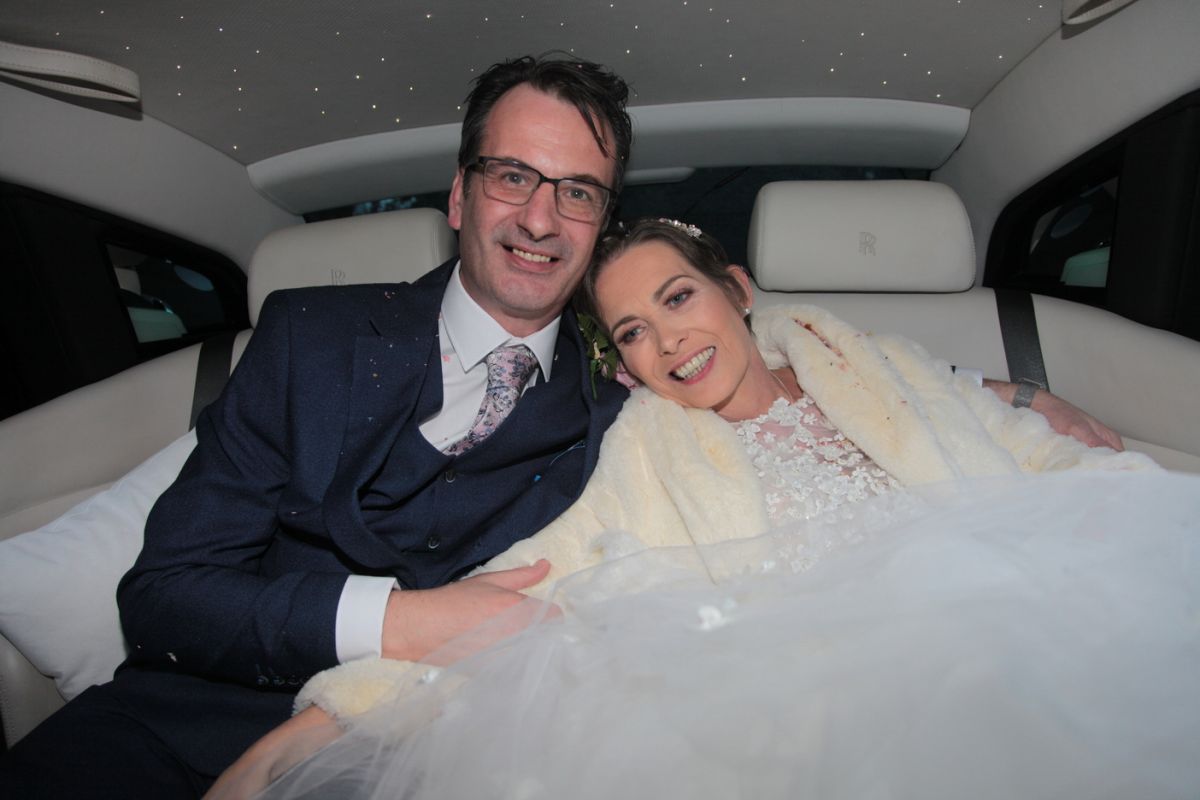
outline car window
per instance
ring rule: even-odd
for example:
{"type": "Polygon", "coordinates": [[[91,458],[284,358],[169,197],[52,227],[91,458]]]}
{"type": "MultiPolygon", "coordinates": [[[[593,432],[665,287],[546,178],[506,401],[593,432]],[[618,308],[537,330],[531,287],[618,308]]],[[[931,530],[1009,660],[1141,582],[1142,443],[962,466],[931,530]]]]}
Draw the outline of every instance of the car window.
{"type": "Polygon", "coordinates": [[[218,282],[207,274],[212,268],[202,263],[182,264],[172,259],[109,243],[106,248],[122,303],[125,308],[134,335],[139,344],[175,339],[186,339],[188,335],[232,329],[235,324],[217,289],[218,282]]]}
{"type": "Polygon", "coordinates": [[[1089,185],[1076,194],[1042,214],[1035,224],[1030,241],[1029,257],[1023,266],[1025,276],[1068,287],[1105,288],[1115,217],[1116,199],[1119,179],[1113,178],[1097,185],[1089,185]]]}
{"type": "Polygon", "coordinates": [[[0,294],[0,353],[5,362],[6,378],[0,391],[0,419],[165,353],[199,342],[214,334],[248,327],[245,274],[222,255],[156,230],[69,201],[23,187],[0,183],[0,257],[9,290],[0,294]]]}
{"type": "Polygon", "coordinates": [[[1021,194],[999,216],[990,241],[984,283],[988,287],[1020,289],[1098,306],[1133,320],[1200,340],[1200,93],[1193,93],[1171,104],[1107,140],[1021,194]]]}

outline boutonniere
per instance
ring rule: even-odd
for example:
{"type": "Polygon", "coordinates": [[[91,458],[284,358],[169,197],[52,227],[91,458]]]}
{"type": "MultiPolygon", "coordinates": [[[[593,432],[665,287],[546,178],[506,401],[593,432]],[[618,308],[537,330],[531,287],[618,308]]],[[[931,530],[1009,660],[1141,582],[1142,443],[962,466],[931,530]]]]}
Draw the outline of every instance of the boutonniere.
{"type": "Polygon", "coordinates": [[[589,369],[593,398],[597,397],[596,375],[610,381],[615,377],[619,361],[615,348],[598,321],[588,314],[580,313],[577,317],[580,331],[589,359],[589,369]]]}
{"type": "Polygon", "coordinates": [[[625,370],[615,347],[598,321],[588,314],[578,313],[577,318],[581,335],[589,356],[589,372],[594,400],[597,396],[597,388],[596,381],[597,375],[606,380],[616,380],[628,389],[635,388],[638,384],[625,370]]]}

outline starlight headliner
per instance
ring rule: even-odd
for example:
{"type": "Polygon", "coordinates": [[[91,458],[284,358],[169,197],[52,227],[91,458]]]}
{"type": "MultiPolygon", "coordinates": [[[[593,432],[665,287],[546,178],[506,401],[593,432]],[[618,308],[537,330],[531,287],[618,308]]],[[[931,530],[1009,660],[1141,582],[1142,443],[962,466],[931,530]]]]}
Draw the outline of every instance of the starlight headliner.
{"type": "MultiPolygon", "coordinates": [[[[12,17],[22,19],[27,30],[47,29],[46,43],[88,42],[88,54],[137,71],[143,78],[142,112],[221,148],[243,164],[327,141],[407,127],[453,124],[462,117],[463,78],[511,54],[559,49],[616,65],[634,88],[634,104],[811,96],[880,97],[972,107],[1014,65],[1061,25],[1057,5],[1032,1],[956,3],[948,16],[945,0],[866,0],[853,4],[783,4],[754,0],[738,6],[703,5],[694,12],[688,1],[648,0],[637,5],[559,4],[552,17],[532,12],[533,6],[487,8],[488,13],[472,15],[429,8],[413,12],[375,1],[332,7],[321,0],[294,0],[285,25],[260,5],[227,0],[138,0],[103,8],[86,0],[8,0],[12,17]],[[452,41],[420,26],[447,23],[456,27],[452,41]],[[175,22],[168,36],[154,20],[166,13],[175,22]],[[933,14],[945,20],[935,27],[927,23],[933,14]],[[254,105],[239,102],[253,89],[254,105]],[[929,85],[936,70],[940,86],[929,85]],[[316,115],[321,126],[305,125],[316,115]]],[[[1077,11],[1090,12],[1110,0],[1067,0],[1077,11]]]]}

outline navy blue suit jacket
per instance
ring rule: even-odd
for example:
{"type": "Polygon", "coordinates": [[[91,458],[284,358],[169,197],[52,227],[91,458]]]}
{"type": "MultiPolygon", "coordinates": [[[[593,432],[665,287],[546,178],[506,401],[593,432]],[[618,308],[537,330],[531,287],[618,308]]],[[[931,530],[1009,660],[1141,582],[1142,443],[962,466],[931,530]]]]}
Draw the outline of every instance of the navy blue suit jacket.
{"type": "Polygon", "coordinates": [[[440,408],[441,391],[437,317],[453,261],[411,284],[328,287],[277,292],[268,297],[252,340],[222,395],[197,421],[198,447],[149,517],[144,550],[118,589],[121,618],[137,667],[254,687],[294,691],[309,675],[336,664],[334,628],[339,596],[349,573],[396,575],[403,585],[417,588],[442,584],[545,526],[578,496],[595,464],[602,435],[626,397],[622,388],[605,382],[593,398],[587,361],[572,311],[564,312],[551,379],[530,388],[491,439],[457,460],[458,481],[437,483],[449,458],[433,450],[417,433],[419,401],[440,408]],[[397,506],[388,531],[373,530],[365,523],[361,504],[371,485],[385,480],[416,483],[400,489],[417,499],[397,506]],[[434,528],[452,540],[438,551],[434,528]],[[478,507],[476,521],[454,514],[478,507]]]}

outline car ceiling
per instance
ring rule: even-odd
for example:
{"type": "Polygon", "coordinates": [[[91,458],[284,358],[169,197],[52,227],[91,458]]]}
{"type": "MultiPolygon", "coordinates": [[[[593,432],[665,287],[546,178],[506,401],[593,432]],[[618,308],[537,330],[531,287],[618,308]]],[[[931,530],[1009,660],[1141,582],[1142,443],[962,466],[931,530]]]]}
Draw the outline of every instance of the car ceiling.
{"type": "Polygon", "coordinates": [[[67,50],[113,62],[139,73],[142,90],[141,112],[186,132],[245,165],[309,146],[369,134],[458,122],[469,81],[492,63],[515,55],[561,49],[607,64],[631,82],[633,106],[715,100],[794,97],[887,98],[973,108],[1006,73],[1061,26],[1057,0],[741,0],[592,0],[568,3],[539,0],[504,2],[269,0],[0,0],[0,40],[31,46],[67,50]]]}

